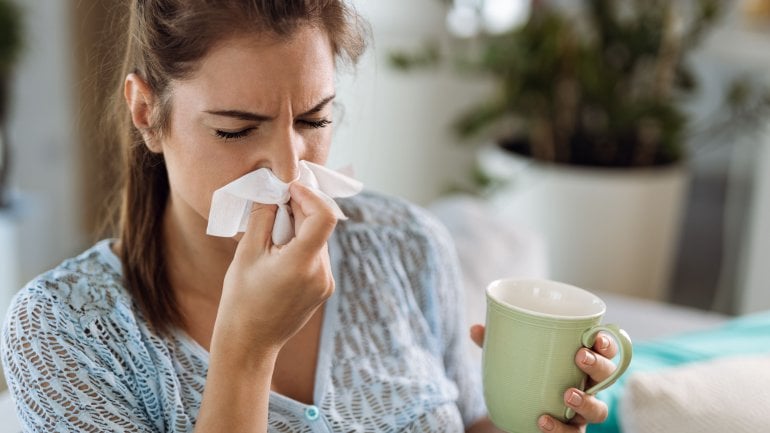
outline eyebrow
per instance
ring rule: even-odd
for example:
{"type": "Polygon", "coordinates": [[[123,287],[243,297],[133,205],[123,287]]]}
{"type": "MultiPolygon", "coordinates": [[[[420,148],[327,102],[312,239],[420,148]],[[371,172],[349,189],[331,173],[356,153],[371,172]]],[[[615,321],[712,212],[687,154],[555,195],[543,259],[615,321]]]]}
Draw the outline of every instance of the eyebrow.
{"type": "MultiPolygon", "coordinates": [[[[269,116],[261,114],[238,110],[213,110],[204,112],[214,115],[235,118],[240,120],[253,121],[267,121],[273,119],[269,116]]],[[[299,117],[315,114],[319,112],[337,96],[334,94],[325,98],[309,110],[299,115],[299,117]]]]}

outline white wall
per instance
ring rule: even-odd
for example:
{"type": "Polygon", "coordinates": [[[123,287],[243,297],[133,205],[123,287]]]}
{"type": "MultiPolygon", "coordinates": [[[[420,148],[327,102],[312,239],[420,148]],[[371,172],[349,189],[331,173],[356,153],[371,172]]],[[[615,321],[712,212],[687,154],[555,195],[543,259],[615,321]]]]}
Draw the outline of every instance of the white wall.
{"type": "Polygon", "coordinates": [[[79,199],[76,189],[77,177],[75,135],[77,110],[74,102],[73,54],[70,36],[69,2],[53,0],[26,0],[20,3],[24,11],[26,36],[24,53],[16,72],[12,95],[12,109],[9,121],[9,136],[14,158],[10,184],[21,194],[22,206],[21,215],[24,221],[21,246],[3,245],[6,249],[15,248],[20,260],[19,277],[23,282],[81,249],[82,235],[79,225],[79,199]]]}
{"type": "MultiPolygon", "coordinates": [[[[712,155],[701,158],[699,168],[706,171],[719,164],[729,167],[725,215],[725,225],[722,229],[724,245],[721,281],[714,305],[716,309],[741,314],[770,309],[770,228],[770,123],[759,131],[750,130],[733,138],[732,143],[722,143],[723,149],[712,149],[712,155]]],[[[739,6],[735,4],[724,25],[715,30],[706,42],[703,52],[711,63],[703,63],[708,69],[707,79],[725,79],[718,74],[739,72],[770,87],[770,33],[752,28],[739,13],[739,6]]],[[[702,103],[713,110],[715,103],[702,103]]]]}
{"type": "Polygon", "coordinates": [[[745,313],[755,312],[770,309],[770,155],[770,123],[768,123],[765,133],[762,138],[761,146],[757,160],[756,176],[753,197],[754,197],[747,234],[745,239],[746,253],[744,257],[744,264],[741,290],[738,294],[738,313],[745,313]]]}
{"type": "Polygon", "coordinates": [[[475,102],[489,87],[488,83],[460,78],[448,70],[403,72],[392,70],[387,61],[388,53],[396,49],[420,48],[428,37],[445,37],[443,5],[437,0],[358,0],[353,3],[372,26],[373,43],[355,71],[341,75],[338,87],[338,100],[344,108],[344,115],[336,121],[337,131],[328,166],[337,167],[352,163],[357,176],[368,188],[404,197],[424,205],[436,198],[454,181],[467,178],[473,150],[471,143],[460,144],[450,131],[450,120],[475,102]]]}
{"type": "MultiPolygon", "coordinates": [[[[13,207],[0,212],[0,321],[4,319],[6,309],[12,295],[28,280],[82,249],[83,237],[79,222],[80,199],[77,192],[77,146],[74,138],[76,129],[76,108],[74,104],[73,50],[70,40],[69,13],[70,2],[57,0],[26,0],[19,2],[24,10],[26,37],[24,54],[16,70],[16,78],[12,88],[12,102],[8,133],[13,153],[13,169],[11,173],[11,184],[18,198],[13,207]]],[[[5,388],[4,380],[0,379],[0,390],[5,388]]]]}

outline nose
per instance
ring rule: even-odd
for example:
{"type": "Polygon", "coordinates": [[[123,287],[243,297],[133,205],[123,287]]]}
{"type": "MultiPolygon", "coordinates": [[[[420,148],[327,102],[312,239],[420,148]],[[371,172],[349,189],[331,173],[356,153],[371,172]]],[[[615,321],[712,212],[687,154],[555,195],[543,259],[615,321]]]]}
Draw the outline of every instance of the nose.
{"type": "Polygon", "coordinates": [[[299,174],[299,169],[298,164],[303,144],[301,136],[291,129],[289,128],[276,134],[273,140],[271,140],[270,153],[268,157],[268,164],[276,177],[286,183],[295,180],[299,174]]]}

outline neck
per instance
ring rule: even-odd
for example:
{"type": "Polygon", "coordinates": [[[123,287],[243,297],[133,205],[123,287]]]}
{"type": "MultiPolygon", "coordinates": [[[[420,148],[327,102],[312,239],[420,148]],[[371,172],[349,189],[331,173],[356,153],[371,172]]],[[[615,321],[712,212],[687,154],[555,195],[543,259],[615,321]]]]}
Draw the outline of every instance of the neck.
{"type": "Polygon", "coordinates": [[[181,305],[185,305],[187,300],[194,299],[218,304],[222,289],[225,274],[232,260],[237,244],[233,239],[213,237],[206,235],[206,220],[180,200],[175,200],[171,195],[164,215],[163,230],[168,279],[181,305]]]}

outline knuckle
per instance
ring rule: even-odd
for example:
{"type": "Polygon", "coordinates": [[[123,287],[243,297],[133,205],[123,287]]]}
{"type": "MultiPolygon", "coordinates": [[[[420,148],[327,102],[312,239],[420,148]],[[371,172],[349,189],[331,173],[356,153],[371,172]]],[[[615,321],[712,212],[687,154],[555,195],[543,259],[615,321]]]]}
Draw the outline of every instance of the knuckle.
{"type": "Polygon", "coordinates": [[[334,278],[328,277],[326,283],[323,285],[321,294],[324,301],[330,298],[333,294],[335,290],[335,283],[333,279],[334,278]]]}
{"type": "Polygon", "coordinates": [[[301,274],[302,286],[306,287],[313,295],[315,297],[322,300],[327,300],[335,292],[335,282],[330,270],[323,266],[320,266],[301,274]]]}
{"type": "Polygon", "coordinates": [[[616,365],[612,361],[608,359],[603,357],[599,357],[596,369],[598,374],[600,374],[606,377],[612,374],[616,370],[616,365]]]}
{"type": "Polygon", "coordinates": [[[595,421],[595,423],[602,423],[606,421],[609,415],[609,411],[607,406],[604,402],[599,402],[599,410],[598,415],[595,421]]]}
{"type": "Polygon", "coordinates": [[[584,408],[581,409],[581,414],[586,424],[591,423],[591,424],[602,423],[608,418],[609,412],[607,406],[601,401],[591,396],[587,401],[584,408]]]}
{"type": "Polygon", "coordinates": [[[607,405],[602,401],[592,396],[588,396],[582,409],[582,415],[585,419],[587,423],[603,423],[607,418],[609,414],[607,405]]]}
{"type": "Polygon", "coordinates": [[[336,226],[337,222],[337,218],[334,213],[330,211],[331,212],[324,212],[320,214],[319,223],[325,228],[331,230],[336,226]]]}

